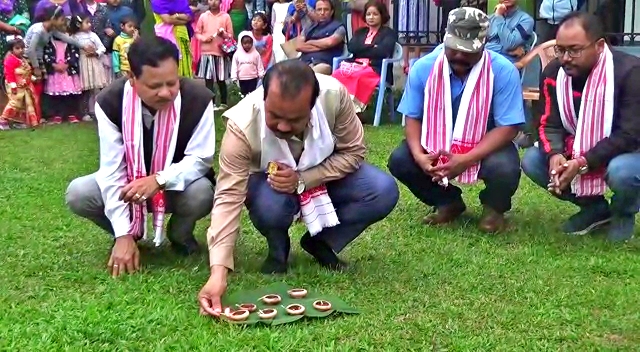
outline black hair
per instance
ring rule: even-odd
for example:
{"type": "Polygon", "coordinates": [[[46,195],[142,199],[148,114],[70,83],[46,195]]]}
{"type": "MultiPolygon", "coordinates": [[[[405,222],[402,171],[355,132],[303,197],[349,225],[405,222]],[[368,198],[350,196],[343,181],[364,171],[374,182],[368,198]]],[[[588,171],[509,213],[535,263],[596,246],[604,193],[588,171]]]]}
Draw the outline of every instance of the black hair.
{"type": "MultiPolygon", "coordinates": [[[[260,11],[253,13],[252,20],[257,17],[260,17],[265,25],[265,27],[262,34],[263,35],[271,34],[272,32],[271,26],[271,22],[267,17],[267,16],[264,12],[260,11]]],[[[253,30],[252,26],[250,30],[253,30]]]]}
{"type": "Polygon", "coordinates": [[[16,46],[21,45],[24,47],[26,46],[24,40],[22,36],[7,36],[7,41],[5,45],[6,51],[11,52],[16,46]]]}
{"type": "Polygon", "coordinates": [[[75,34],[79,32],[84,21],[89,18],[88,14],[84,13],[80,13],[82,14],[77,14],[72,16],[70,20],[69,27],[68,32],[69,30],[69,34],[75,34]]]}
{"type": "Polygon", "coordinates": [[[120,25],[123,26],[127,24],[128,23],[132,23],[137,26],[138,23],[137,22],[136,18],[135,18],[131,16],[124,16],[120,21],[120,25]]]}
{"type": "Polygon", "coordinates": [[[335,9],[335,5],[332,0],[317,0],[316,3],[316,4],[321,1],[325,2],[329,4],[331,11],[332,9],[332,14],[331,19],[335,19],[336,13],[335,9]]]}
{"type": "Polygon", "coordinates": [[[313,86],[310,105],[312,109],[320,93],[319,83],[315,73],[309,65],[299,60],[293,60],[287,60],[276,63],[272,67],[268,69],[263,79],[264,99],[266,101],[269,90],[269,87],[273,79],[277,79],[282,96],[292,99],[296,99],[305,87],[313,86]]]}
{"type": "Polygon", "coordinates": [[[570,13],[559,22],[558,28],[559,28],[566,24],[579,24],[585,32],[588,39],[595,41],[605,38],[606,34],[602,22],[600,18],[590,13],[578,11],[575,11],[570,13]]]}
{"type": "Polygon", "coordinates": [[[381,18],[381,23],[383,26],[388,24],[391,18],[388,10],[386,5],[383,3],[377,0],[370,0],[364,5],[364,10],[362,14],[362,18],[366,23],[366,14],[367,10],[371,7],[375,7],[380,14],[381,18]]]}
{"type": "Polygon", "coordinates": [[[64,11],[62,7],[57,5],[51,4],[50,6],[46,6],[43,10],[39,17],[35,18],[37,22],[43,22],[58,19],[64,17],[65,15],[64,11]]]}
{"type": "Polygon", "coordinates": [[[133,77],[140,77],[144,66],[158,67],[160,63],[166,60],[173,59],[177,64],[179,61],[179,52],[177,47],[169,40],[161,37],[153,36],[148,37],[142,37],[135,40],[131,45],[128,52],[128,59],[133,77]]]}

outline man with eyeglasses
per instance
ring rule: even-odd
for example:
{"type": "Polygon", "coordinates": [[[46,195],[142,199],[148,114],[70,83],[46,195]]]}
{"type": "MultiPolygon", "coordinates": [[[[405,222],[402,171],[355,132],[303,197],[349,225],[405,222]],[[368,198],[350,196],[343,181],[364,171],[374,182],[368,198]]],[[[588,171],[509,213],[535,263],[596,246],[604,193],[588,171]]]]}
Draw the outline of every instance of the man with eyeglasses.
{"type": "Polygon", "coordinates": [[[557,59],[547,65],[541,77],[540,87],[544,111],[540,111],[540,146],[528,149],[522,160],[522,169],[529,178],[561,200],[569,201],[581,209],[563,224],[565,234],[582,235],[609,223],[608,238],[612,241],[625,241],[633,236],[635,216],[640,206],[640,128],[637,117],[640,112],[640,59],[613,49],[604,41],[605,33],[598,18],[590,14],[578,12],[569,15],[561,22],[557,33],[555,50],[557,59]],[[610,205],[604,196],[608,187],[613,195],[610,205]]]}

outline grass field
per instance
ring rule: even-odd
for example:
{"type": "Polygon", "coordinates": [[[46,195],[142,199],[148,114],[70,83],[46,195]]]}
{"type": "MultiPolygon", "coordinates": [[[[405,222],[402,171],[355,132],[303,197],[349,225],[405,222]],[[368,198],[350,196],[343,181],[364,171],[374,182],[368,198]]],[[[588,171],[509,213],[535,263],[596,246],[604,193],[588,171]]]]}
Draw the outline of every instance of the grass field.
{"type": "MultiPolygon", "coordinates": [[[[561,221],[576,210],[573,206],[555,201],[523,177],[509,218],[514,230],[499,236],[482,235],[475,226],[480,211],[475,187],[464,191],[470,209],[464,219],[446,228],[429,228],[420,223],[428,209],[401,187],[401,201],[389,218],[369,229],[341,255],[353,265],[348,272],[339,275],[318,268],[297,244],[303,229],[294,229],[292,269],[286,276],[267,276],[257,273],[266,251],[266,244],[245,216],[237,249],[237,271],[229,279],[229,292],[279,281],[335,295],[362,310],[363,314],[302,321],[288,326],[240,328],[199,316],[195,297],[209,274],[206,254],[188,258],[175,257],[167,247],[142,249],[143,272],[114,280],[105,272],[111,242],[107,234],[65,209],[64,192],[72,178],[95,171],[98,165],[98,144],[94,124],[50,126],[34,131],[0,133],[0,317],[0,350],[15,351],[164,351],[432,351],[545,351],[640,350],[640,242],[611,246],[599,235],[570,239],[559,232],[561,221]]],[[[400,126],[367,128],[368,160],[385,169],[388,155],[402,137],[400,126]]],[[[195,234],[203,243],[209,219],[201,220],[195,234]]],[[[219,125],[218,140],[224,129],[219,125]]]]}

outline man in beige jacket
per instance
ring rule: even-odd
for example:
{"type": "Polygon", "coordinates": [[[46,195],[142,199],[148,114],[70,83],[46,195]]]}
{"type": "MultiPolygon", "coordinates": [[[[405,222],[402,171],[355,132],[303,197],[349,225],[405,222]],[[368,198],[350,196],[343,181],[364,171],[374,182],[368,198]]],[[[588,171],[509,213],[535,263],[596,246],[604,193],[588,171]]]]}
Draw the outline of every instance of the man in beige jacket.
{"type": "Polygon", "coordinates": [[[309,231],[301,238],[301,246],[323,266],[335,270],[343,269],[344,264],[336,255],[368,227],[386,217],[394,209],[399,197],[398,187],[391,176],[364,161],[365,151],[363,127],[357,117],[348,92],[339,82],[330,76],[315,74],[311,68],[297,60],[287,60],[274,65],[265,75],[263,86],[249,95],[223,115],[228,120],[220,151],[220,167],[210,227],[207,234],[210,258],[211,276],[199,294],[201,313],[209,315],[220,315],[221,309],[220,298],[226,290],[227,271],[234,269],[233,255],[243,204],[247,207],[252,223],[267,240],[269,251],[262,268],[263,273],[286,273],[290,244],[288,229],[298,214],[309,231]]]}

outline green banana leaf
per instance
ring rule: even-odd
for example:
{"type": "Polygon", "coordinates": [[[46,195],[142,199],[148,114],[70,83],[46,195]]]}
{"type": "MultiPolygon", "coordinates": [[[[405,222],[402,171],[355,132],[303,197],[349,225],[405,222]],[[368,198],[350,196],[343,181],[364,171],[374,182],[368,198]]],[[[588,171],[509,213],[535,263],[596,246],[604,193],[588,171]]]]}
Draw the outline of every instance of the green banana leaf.
{"type": "Polygon", "coordinates": [[[289,297],[287,291],[296,288],[288,286],[284,283],[274,283],[274,284],[258,289],[247,291],[240,291],[228,296],[224,296],[222,300],[223,306],[236,310],[240,304],[249,303],[255,304],[258,308],[254,313],[253,311],[245,321],[238,322],[222,317],[222,320],[226,321],[232,324],[243,325],[251,325],[259,323],[270,325],[279,325],[293,322],[301,319],[305,317],[314,318],[322,318],[327,317],[335,313],[358,314],[358,310],[349,306],[348,304],[339,298],[332,295],[325,295],[308,290],[307,296],[300,299],[296,299],[289,297]],[[285,307],[294,303],[299,304],[305,307],[305,314],[297,315],[290,315],[286,313],[285,307]],[[277,294],[283,299],[278,305],[267,305],[259,299],[268,294],[277,294]],[[274,318],[266,320],[259,318],[258,311],[267,308],[276,309],[278,313],[274,318]],[[324,300],[331,303],[332,309],[323,312],[316,310],[313,306],[313,302],[317,300],[324,300]]]}

